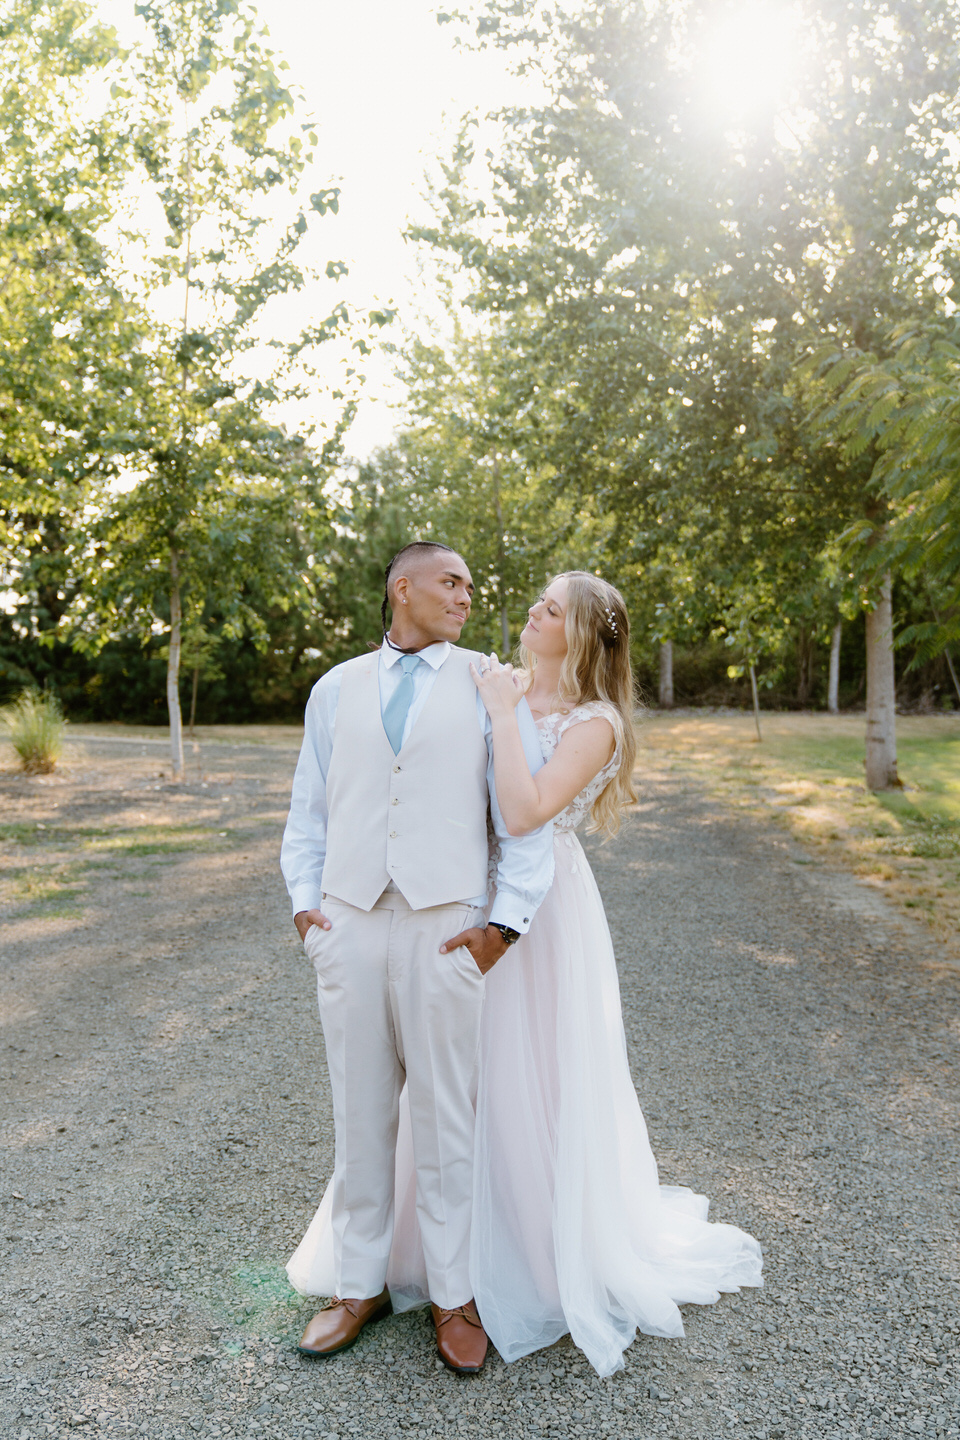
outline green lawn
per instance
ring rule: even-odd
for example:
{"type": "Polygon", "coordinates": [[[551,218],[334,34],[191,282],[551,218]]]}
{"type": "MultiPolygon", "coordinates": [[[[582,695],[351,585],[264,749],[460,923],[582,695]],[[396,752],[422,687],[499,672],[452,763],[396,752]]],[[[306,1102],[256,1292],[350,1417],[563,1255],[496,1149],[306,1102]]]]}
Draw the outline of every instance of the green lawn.
{"type": "Polygon", "coordinates": [[[651,711],[640,726],[641,778],[644,760],[687,776],[730,803],[775,816],[800,839],[832,850],[834,857],[889,890],[890,896],[914,912],[921,911],[942,935],[960,935],[960,716],[898,717],[898,760],[903,789],[871,795],[864,786],[864,715],[763,714],[763,741],[757,742],[751,715],[685,711],[681,713],[651,711]]]}
{"type": "MultiPolygon", "coordinates": [[[[960,821],[960,720],[952,716],[932,717],[900,717],[898,724],[898,768],[905,789],[877,795],[877,801],[897,815],[910,818],[934,817],[949,821],[960,821]]],[[[813,772],[824,778],[829,776],[862,785],[864,770],[864,717],[764,716],[762,744],[752,743],[756,753],[768,752],[773,759],[800,775],[813,772]]]]}

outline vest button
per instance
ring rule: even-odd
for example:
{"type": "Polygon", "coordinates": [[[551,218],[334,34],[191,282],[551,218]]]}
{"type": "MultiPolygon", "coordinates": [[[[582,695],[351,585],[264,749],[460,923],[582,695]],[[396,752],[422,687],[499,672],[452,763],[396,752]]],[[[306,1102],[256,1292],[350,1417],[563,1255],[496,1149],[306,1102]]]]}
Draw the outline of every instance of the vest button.
{"type": "Polygon", "coordinates": [[[393,831],[392,830],[389,834],[389,838],[393,839],[397,838],[397,832],[393,831]]]}
{"type": "Polygon", "coordinates": [[[398,764],[393,767],[393,773],[400,773],[401,768],[399,764],[398,764]]]}
{"type": "Polygon", "coordinates": [[[398,805],[399,803],[399,799],[395,797],[394,797],[391,803],[394,805],[398,805]]]}

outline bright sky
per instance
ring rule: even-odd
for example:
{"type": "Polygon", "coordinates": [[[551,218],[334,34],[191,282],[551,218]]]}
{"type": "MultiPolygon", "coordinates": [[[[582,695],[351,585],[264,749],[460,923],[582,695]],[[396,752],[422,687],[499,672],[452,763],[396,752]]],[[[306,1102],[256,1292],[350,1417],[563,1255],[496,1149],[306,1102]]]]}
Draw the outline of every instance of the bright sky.
{"type": "MultiPolygon", "coordinates": [[[[395,301],[409,326],[424,299],[416,284],[416,252],[401,237],[408,218],[428,214],[421,199],[424,170],[436,154],[447,155],[454,124],[468,109],[483,114],[511,102],[531,99],[524,82],[510,76],[501,53],[466,54],[455,47],[456,26],[437,26],[434,11],[448,7],[439,0],[260,0],[273,39],[321,124],[319,157],[333,175],[343,176],[341,214],[322,234],[331,258],[343,258],[352,268],[343,293],[356,305],[395,301]]],[[[791,0],[739,0],[710,36],[704,86],[713,113],[734,115],[774,100],[786,84],[797,10],[791,0]]],[[[348,441],[348,451],[359,459],[388,439],[398,417],[387,401],[402,398],[385,356],[369,364],[366,394],[348,441]]],[[[326,297],[317,296],[319,316],[326,297]]]]}
{"type": "MultiPolygon", "coordinates": [[[[402,239],[411,218],[430,218],[423,198],[425,171],[449,153],[453,133],[465,112],[482,116],[512,102],[531,102],[531,83],[511,76],[504,56],[495,50],[478,54],[457,49],[454,25],[437,26],[435,15],[443,0],[259,0],[259,13],[269,29],[273,47],[291,66],[285,77],[304,93],[303,118],[318,121],[317,168],[304,193],[336,183],[341,189],[340,215],[312,219],[310,234],[300,258],[322,269],[330,259],[348,263],[350,275],[335,286],[324,279],[289,303],[275,302],[274,325],[285,328],[322,320],[340,298],[361,311],[393,303],[400,311],[391,338],[401,341],[401,326],[422,331],[439,312],[418,280],[418,249],[402,239]]],[[[760,100],[767,104],[784,83],[795,12],[792,0],[740,0],[709,36],[703,77],[705,102],[715,114],[741,112],[760,100]]],[[[388,355],[379,354],[362,364],[369,376],[357,418],[347,440],[348,454],[361,459],[389,439],[400,418],[394,406],[403,398],[388,355]]],[[[98,10],[127,38],[133,37],[133,0],[99,0],[98,10]]],[[[329,357],[331,382],[338,382],[341,351],[329,357]]],[[[329,419],[330,401],[316,412],[329,419]]],[[[295,427],[304,416],[290,415],[287,422],[295,427]]],[[[285,223],[294,213],[284,205],[282,219],[285,223]]]]}
{"type": "MultiPolygon", "coordinates": [[[[448,153],[450,136],[460,116],[469,109],[484,114],[522,93],[499,54],[465,54],[454,47],[454,26],[437,26],[433,11],[443,7],[428,0],[263,0],[260,6],[276,50],[290,62],[290,77],[306,94],[306,116],[315,115],[320,125],[319,165],[342,189],[340,214],[318,226],[325,257],[347,261],[351,274],[337,293],[364,309],[394,300],[409,325],[420,302],[415,249],[403,241],[402,232],[410,217],[426,217],[423,176],[434,155],[448,153]]],[[[387,401],[402,396],[392,379],[389,356],[367,363],[368,382],[347,450],[360,459],[389,438],[398,417],[387,401]]],[[[330,287],[325,285],[313,296],[300,297],[319,319],[330,310],[330,287]]]]}
{"type": "MultiPolygon", "coordinates": [[[[335,285],[324,279],[289,303],[277,299],[271,311],[276,332],[294,334],[303,325],[324,319],[340,299],[362,312],[392,304],[400,310],[390,338],[399,343],[401,324],[423,329],[417,313],[431,302],[418,282],[417,250],[402,239],[411,218],[430,218],[423,196],[427,168],[435,172],[434,157],[448,155],[458,123],[467,111],[482,116],[530,93],[523,83],[510,75],[502,54],[459,51],[454,25],[439,26],[434,18],[442,0],[254,0],[275,52],[290,64],[283,78],[302,94],[301,120],[317,120],[316,172],[305,178],[304,197],[331,184],[341,187],[339,215],[311,216],[310,231],[297,254],[301,264],[323,270],[329,259],[348,263],[349,276],[335,285]]],[[[392,404],[403,399],[390,356],[382,353],[359,363],[369,379],[347,442],[348,454],[361,459],[389,439],[400,418],[392,404]]],[[[128,44],[140,34],[132,0],[98,0],[97,11],[128,44]]],[[[285,226],[296,215],[295,201],[278,196],[277,221],[285,226]]],[[[342,347],[335,355],[330,348],[330,384],[342,383],[342,347]]],[[[328,421],[340,408],[328,400],[318,405],[317,418],[328,421]]],[[[309,417],[298,412],[284,417],[293,428],[309,417]]],[[[150,227],[149,213],[139,213],[140,222],[150,227]]]]}

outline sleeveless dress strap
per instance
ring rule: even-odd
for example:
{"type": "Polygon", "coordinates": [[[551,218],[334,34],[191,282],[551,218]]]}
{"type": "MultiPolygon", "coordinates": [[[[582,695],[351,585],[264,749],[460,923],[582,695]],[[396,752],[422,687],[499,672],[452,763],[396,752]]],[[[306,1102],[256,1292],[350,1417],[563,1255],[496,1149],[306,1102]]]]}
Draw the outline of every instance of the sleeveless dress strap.
{"type": "Polygon", "coordinates": [[[594,701],[578,706],[562,719],[557,729],[558,738],[568,729],[575,725],[596,718],[606,719],[613,729],[616,742],[616,747],[619,752],[622,735],[622,718],[614,706],[604,701],[594,701]]]}

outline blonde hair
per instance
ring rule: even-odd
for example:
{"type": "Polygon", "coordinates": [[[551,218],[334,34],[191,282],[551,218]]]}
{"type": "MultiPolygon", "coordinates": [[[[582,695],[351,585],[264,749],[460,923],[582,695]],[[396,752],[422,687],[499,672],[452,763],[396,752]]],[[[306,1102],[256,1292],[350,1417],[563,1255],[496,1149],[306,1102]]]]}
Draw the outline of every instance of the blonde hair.
{"type": "MultiPolygon", "coordinates": [[[[638,799],[631,783],[637,750],[633,720],[637,702],[630,658],[629,621],[623,597],[615,587],[587,571],[568,571],[552,578],[567,581],[565,628],[567,651],[561,669],[557,694],[564,709],[603,700],[615,709],[618,724],[614,726],[621,759],[617,770],[592,806],[589,832],[604,831],[608,837],[618,832],[622,811],[638,799]]],[[[518,663],[531,679],[537,657],[521,645],[518,651],[518,663]]]]}

